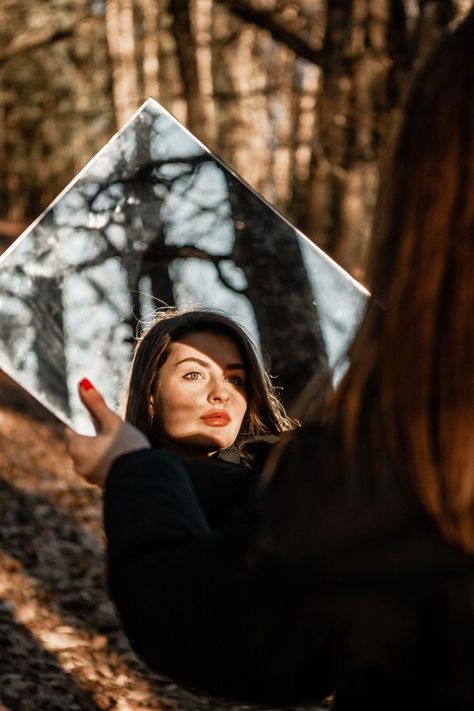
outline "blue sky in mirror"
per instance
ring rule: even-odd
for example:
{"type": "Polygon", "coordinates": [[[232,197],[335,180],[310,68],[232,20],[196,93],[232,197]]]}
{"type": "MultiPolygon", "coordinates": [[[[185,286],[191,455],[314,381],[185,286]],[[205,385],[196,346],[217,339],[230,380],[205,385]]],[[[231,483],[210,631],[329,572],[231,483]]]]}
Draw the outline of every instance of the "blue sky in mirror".
{"type": "Polygon", "coordinates": [[[237,319],[251,334],[277,378],[285,402],[291,401],[315,371],[328,366],[334,368],[346,351],[366,297],[366,292],[203,146],[155,101],[150,98],[127,124],[104,147],[0,260],[0,367],[64,421],[87,433],[92,430],[75,392],[79,378],[87,375],[103,392],[110,404],[118,407],[126,381],[134,337],[138,329],[153,317],[154,309],[166,304],[215,307],[237,319]]]}

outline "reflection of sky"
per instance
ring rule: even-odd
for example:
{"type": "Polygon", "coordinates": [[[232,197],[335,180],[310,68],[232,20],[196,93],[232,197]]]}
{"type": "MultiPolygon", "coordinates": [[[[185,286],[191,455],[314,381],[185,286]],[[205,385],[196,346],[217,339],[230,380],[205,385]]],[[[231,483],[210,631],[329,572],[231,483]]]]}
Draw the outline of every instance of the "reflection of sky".
{"type": "MultiPolygon", "coordinates": [[[[23,289],[18,289],[18,277],[15,282],[10,281],[9,285],[12,295],[3,292],[0,297],[0,309],[2,316],[2,337],[0,341],[0,365],[9,373],[11,369],[28,371],[32,385],[36,379],[37,369],[37,359],[32,347],[35,336],[35,331],[31,324],[32,319],[31,298],[24,302],[21,297],[21,291],[28,293],[28,288],[25,282],[21,285],[23,289]]],[[[31,280],[28,280],[31,289],[31,280]]]]}
{"type": "Polygon", "coordinates": [[[127,126],[113,139],[107,145],[105,151],[101,152],[91,164],[87,167],[87,181],[92,183],[96,182],[102,184],[110,179],[110,176],[115,174],[119,166],[125,166],[134,162],[136,147],[136,140],[134,126],[127,126]]]}
{"type": "Polygon", "coordinates": [[[331,367],[335,366],[336,362],[346,352],[351,341],[365,303],[365,297],[363,292],[358,290],[349,279],[341,277],[341,272],[334,268],[331,262],[323,255],[308,241],[301,239],[299,243],[319,313],[321,326],[331,367]]]}
{"type": "Polygon", "coordinates": [[[234,240],[234,230],[229,208],[226,183],[221,168],[211,163],[207,163],[200,166],[193,176],[176,181],[162,212],[163,218],[166,222],[166,243],[178,245],[192,244],[212,254],[226,254],[231,251],[234,240]]]}
{"type": "Polygon", "coordinates": [[[131,305],[128,293],[125,271],[118,260],[112,259],[95,268],[89,269],[83,274],[73,274],[65,280],[63,294],[64,313],[65,347],[68,366],[68,387],[71,394],[71,404],[72,416],[78,427],[83,431],[91,426],[77,395],[77,383],[83,377],[88,377],[102,392],[107,401],[112,405],[116,405],[120,396],[120,389],[126,374],[131,351],[130,344],[124,342],[130,335],[130,330],[122,323],[129,317],[131,305]],[[105,293],[108,298],[102,297],[101,292],[105,293]]]}
{"type": "Polygon", "coordinates": [[[88,214],[87,203],[83,194],[78,189],[74,188],[67,193],[54,209],[54,216],[55,226],[59,227],[64,226],[70,228],[87,226],[88,222],[88,214]]]}
{"type": "Polygon", "coordinates": [[[205,307],[212,308],[217,308],[222,311],[242,325],[250,334],[255,344],[259,347],[259,338],[258,329],[252,306],[246,297],[233,292],[225,287],[219,280],[215,268],[211,263],[196,259],[178,259],[173,261],[170,267],[170,274],[175,285],[174,292],[176,303],[179,308],[205,307]]]}
{"type": "Polygon", "coordinates": [[[158,160],[179,158],[185,156],[193,157],[201,155],[205,152],[203,149],[190,134],[166,114],[162,114],[153,104],[150,104],[148,109],[151,113],[155,113],[157,117],[153,122],[150,146],[150,156],[152,160],[158,160]]]}

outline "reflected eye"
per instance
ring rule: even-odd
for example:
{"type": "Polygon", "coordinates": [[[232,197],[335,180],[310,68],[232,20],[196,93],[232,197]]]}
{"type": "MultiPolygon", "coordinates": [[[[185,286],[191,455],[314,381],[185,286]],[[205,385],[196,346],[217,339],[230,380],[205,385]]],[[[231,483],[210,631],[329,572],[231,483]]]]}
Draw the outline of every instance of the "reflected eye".
{"type": "Polygon", "coordinates": [[[204,376],[198,371],[191,371],[183,375],[184,379],[192,380],[196,380],[201,378],[204,376]]]}
{"type": "Polygon", "coordinates": [[[244,383],[244,379],[241,376],[237,375],[230,375],[232,376],[227,376],[226,381],[237,387],[244,387],[245,381],[244,383]]]}

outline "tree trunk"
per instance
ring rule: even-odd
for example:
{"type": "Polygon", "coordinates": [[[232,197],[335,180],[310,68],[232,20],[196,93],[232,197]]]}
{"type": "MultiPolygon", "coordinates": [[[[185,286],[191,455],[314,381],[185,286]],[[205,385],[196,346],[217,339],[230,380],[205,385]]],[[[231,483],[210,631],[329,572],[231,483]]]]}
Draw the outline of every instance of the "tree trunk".
{"type": "Polygon", "coordinates": [[[311,195],[306,222],[312,226],[311,236],[344,267],[360,278],[370,230],[370,225],[377,186],[377,163],[390,108],[386,96],[386,87],[389,52],[388,36],[390,23],[389,0],[353,0],[350,15],[345,0],[336,0],[329,4],[324,45],[325,62],[317,105],[317,135],[311,163],[311,195]]]}
{"type": "Polygon", "coordinates": [[[171,0],[169,7],[173,17],[173,35],[175,40],[178,62],[185,95],[187,109],[186,124],[190,131],[203,141],[207,143],[207,122],[202,100],[200,74],[198,69],[197,56],[198,50],[193,26],[191,20],[191,4],[189,0],[171,0]]]}
{"type": "Polygon", "coordinates": [[[113,71],[113,92],[117,127],[122,126],[138,108],[138,80],[135,53],[135,41],[133,7],[133,0],[107,0],[106,7],[106,24],[107,38],[113,71]]]}
{"type": "Polygon", "coordinates": [[[160,96],[159,77],[160,66],[159,53],[160,23],[160,8],[158,0],[140,0],[142,15],[143,26],[142,55],[143,91],[144,97],[152,97],[158,100],[160,96]]]}

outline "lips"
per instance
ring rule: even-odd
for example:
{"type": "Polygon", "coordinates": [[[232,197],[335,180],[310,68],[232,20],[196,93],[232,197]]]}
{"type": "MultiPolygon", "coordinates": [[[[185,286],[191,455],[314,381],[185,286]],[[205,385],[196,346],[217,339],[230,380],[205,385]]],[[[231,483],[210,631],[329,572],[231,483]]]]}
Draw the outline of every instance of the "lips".
{"type": "Polygon", "coordinates": [[[201,419],[208,425],[214,427],[223,427],[229,424],[230,420],[230,417],[226,411],[217,410],[215,411],[211,411],[202,416],[201,419]]]}

